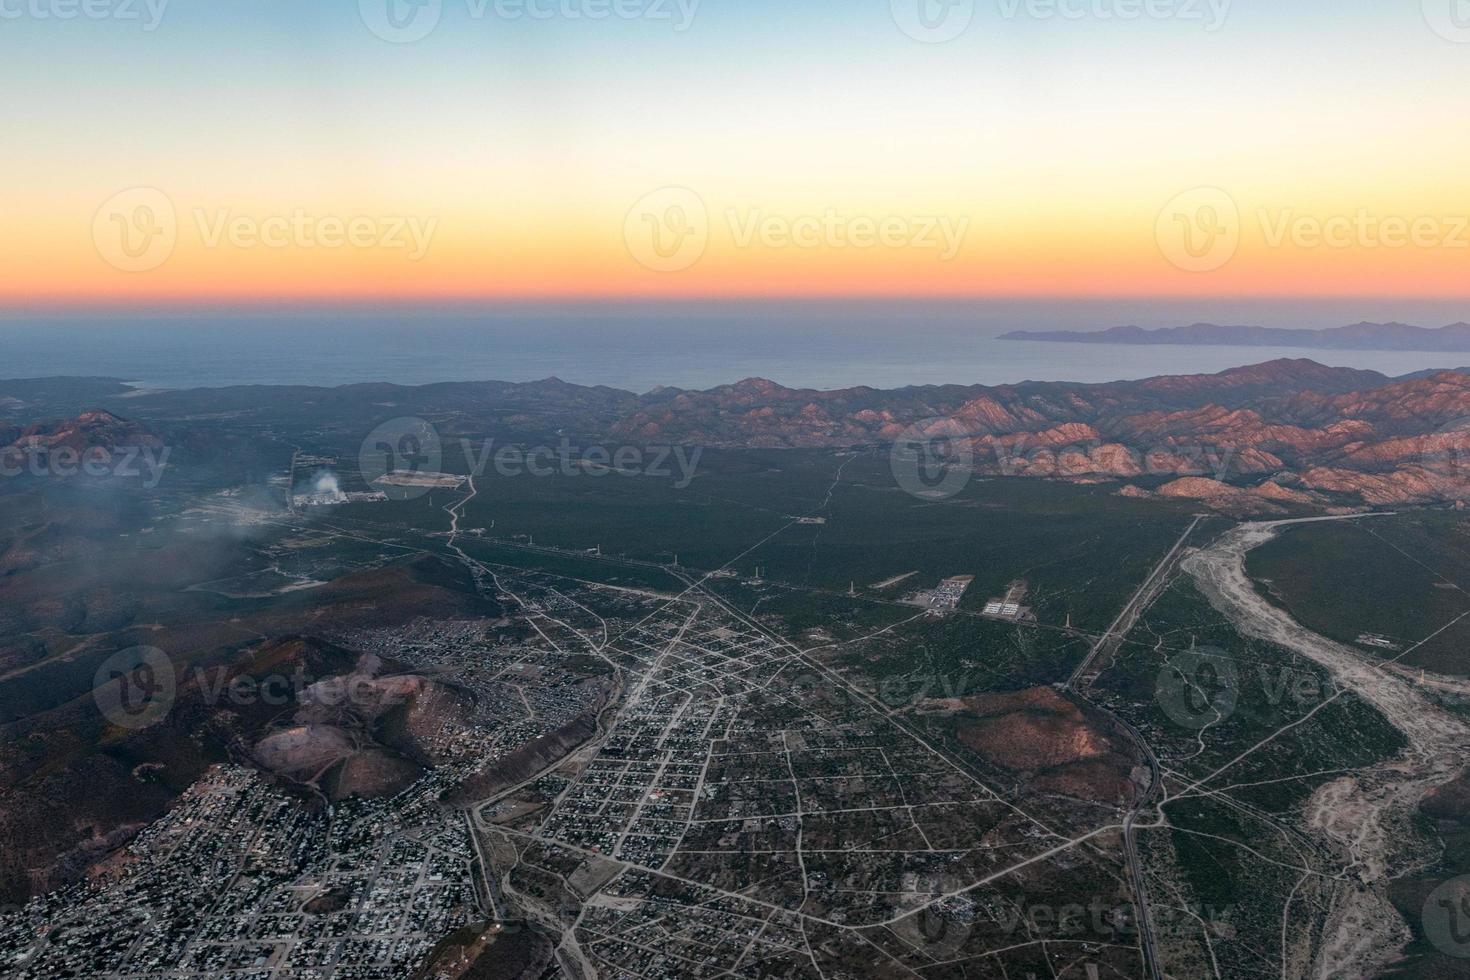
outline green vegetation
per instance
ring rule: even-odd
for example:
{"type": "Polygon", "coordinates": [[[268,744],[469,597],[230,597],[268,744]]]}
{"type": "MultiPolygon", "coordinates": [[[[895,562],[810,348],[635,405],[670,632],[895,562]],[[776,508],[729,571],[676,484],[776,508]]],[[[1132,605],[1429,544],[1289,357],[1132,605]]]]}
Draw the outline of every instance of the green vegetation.
{"type": "Polygon", "coordinates": [[[1295,526],[1249,555],[1248,572],[1302,623],[1317,632],[1379,656],[1392,657],[1406,651],[1402,663],[1453,675],[1470,675],[1470,618],[1460,619],[1470,607],[1465,570],[1470,567],[1470,520],[1455,511],[1409,513],[1363,520],[1295,526]],[[1356,643],[1362,634],[1380,635],[1395,644],[1399,652],[1356,643]]]}
{"type": "Polygon", "coordinates": [[[1371,707],[1352,694],[1341,694],[1322,668],[1280,647],[1240,636],[1187,579],[1179,579],[1159,598],[1127,639],[1113,668],[1103,674],[1094,692],[1146,734],[1164,765],[1187,777],[1202,778],[1230,765],[1204,788],[1213,790],[1270,780],[1266,785],[1243,787],[1236,796],[1270,813],[1285,814],[1305,801],[1316,787],[1336,777],[1330,774],[1370,766],[1396,754],[1406,745],[1400,733],[1371,707]],[[1230,692],[1225,717],[1217,722],[1201,709],[1198,724],[1185,724],[1170,713],[1159,683],[1168,663],[1190,663],[1186,656],[1202,652],[1219,659],[1218,690],[1230,692]],[[1245,758],[1235,761],[1245,749],[1260,746],[1245,758]]]}
{"type": "MultiPolygon", "coordinates": [[[[1028,601],[1042,621],[1100,632],[1191,520],[1185,508],[1116,497],[1111,486],[1082,486],[1026,479],[976,480],[953,499],[932,501],[912,497],[896,485],[886,454],[851,455],[820,451],[705,452],[694,482],[680,490],[675,479],[618,476],[476,477],[478,496],[467,505],[461,527],[483,528],[492,539],[581,551],[600,547],[604,555],[667,564],[705,571],[728,567],[748,577],[759,567],[771,582],[845,593],[851,587],[891,600],[952,575],[976,575],[963,607],[974,611],[1018,578],[1031,583],[1028,601]],[[912,571],[919,573],[895,588],[878,592],[872,585],[912,571]],[[795,524],[801,517],[820,517],[825,523],[795,524]]],[[[438,490],[416,501],[351,507],[346,512],[359,522],[432,531],[448,526],[443,509],[456,498],[438,490]]],[[[606,582],[606,572],[586,576],[606,582]]]]}

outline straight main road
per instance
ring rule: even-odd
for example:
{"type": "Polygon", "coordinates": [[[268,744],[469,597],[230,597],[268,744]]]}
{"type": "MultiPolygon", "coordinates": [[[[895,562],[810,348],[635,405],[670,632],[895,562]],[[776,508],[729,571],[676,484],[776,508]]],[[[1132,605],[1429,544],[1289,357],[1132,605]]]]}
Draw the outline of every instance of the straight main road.
{"type": "Polygon", "coordinates": [[[1179,560],[1186,542],[1205,515],[1197,515],[1170,550],[1139,587],[1104,634],[1095,642],[1088,655],[1078,666],[1063,688],[1083,694],[1096,678],[1094,667],[1101,669],[1109,660],[1131,630],[1144,610],[1148,608],[1169,580],[1170,573],[1179,560]]]}

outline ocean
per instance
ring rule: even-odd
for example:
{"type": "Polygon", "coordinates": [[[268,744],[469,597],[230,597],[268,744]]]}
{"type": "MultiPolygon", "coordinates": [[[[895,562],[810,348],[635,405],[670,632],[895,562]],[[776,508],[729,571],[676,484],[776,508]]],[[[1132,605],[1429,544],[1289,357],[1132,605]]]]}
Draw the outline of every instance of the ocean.
{"type": "Polygon", "coordinates": [[[15,314],[0,319],[0,377],[110,376],[161,389],[258,384],[331,386],[379,380],[411,385],[466,380],[530,381],[555,376],[569,382],[644,391],[660,386],[707,388],[759,376],[793,387],[834,388],[862,385],[883,388],[930,384],[999,384],[1033,380],[1098,382],[1220,370],[1282,357],[1307,357],[1329,365],[1376,369],[1390,375],[1470,364],[1470,354],[1306,350],[1293,348],[1070,345],[997,340],[998,335],[1014,329],[1100,329],[1126,323],[1149,327],[1208,321],[1325,328],[1367,319],[1402,319],[1434,326],[1465,316],[1463,309],[1425,308],[1416,322],[1398,304],[1345,302],[1334,304],[1142,303],[1113,300],[1088,303],[1000,303],[866,302],[615,304],[574,306],[521,304],[492,309],[337,310],[44,316],[15,314]]]}

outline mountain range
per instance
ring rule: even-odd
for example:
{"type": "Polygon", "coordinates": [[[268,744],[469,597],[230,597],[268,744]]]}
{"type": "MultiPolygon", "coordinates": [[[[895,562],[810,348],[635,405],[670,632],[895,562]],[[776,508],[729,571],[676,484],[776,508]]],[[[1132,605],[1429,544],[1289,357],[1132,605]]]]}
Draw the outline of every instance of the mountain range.
{"type": "Polygon", "coordinates": [[[0,382],[0,415],[12,415],[11,438],[75,441],[79,433],[124,433],[136,444],[145,431],[178,450],[177,462],[227,456],[246,440],[270,438],[304,424],[349,445],[389,418],[414,417],[431,421],[447,446],[462,438],[551,445],[565,439],[578,446],[698,446],[719,449],[883,449],[930,442],[930,451],[963,454],[980,474],[1121,483],[1128,494],[1205,498],[1227,510],[1273,511],[1290,504],[1316,507],[1461,503],[1470,499],[1470,374],[1453,370],[1393,379],[1375,371],[1328,367],[1305,359],[1284,359],[1213,374],[1174,376],[1100,384],[1033,382],[999,386],[930,386],[885,390],[862,387],[829,391],[792,389],[758,377],[703,391],[666,388],[640,394],[561,381],[444,383],[417,387],[377,384],[324,388],[270,386],[141,392],[109,379],[59,381],[66,395],[47,399],[45,384],[0,382]],[[76,421],[36,423],[47,411],[81,397],[110,414],[86,413],[76,421]]]}
{"type": "Polygon", "coordinates": [[[1122,326],[1100,331],[1018,331],[1005,334],[1000,340],[1140,345],[1295,347],[1308,349],[1452,352],[1470,352],[1470,323],[1461,322],[1434,329],[1399,323],[1363,323],[1322,330],[1272,328],[1253,326],[1225,326],[1203,323],[1173,328],[1146,329],[1135,326],[1122,326]]]}

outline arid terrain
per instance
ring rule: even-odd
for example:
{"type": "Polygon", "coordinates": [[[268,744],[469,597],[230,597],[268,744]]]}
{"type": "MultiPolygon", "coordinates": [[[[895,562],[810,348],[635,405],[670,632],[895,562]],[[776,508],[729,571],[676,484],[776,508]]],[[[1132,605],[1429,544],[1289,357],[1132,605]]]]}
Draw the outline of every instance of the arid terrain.
{"type": "Polygon", "coordinates": [[[1009,976],[1072,978],[1453,976],[1462,952],[1435,912],[1464,877],[1462,803],[1470,724],[1461,557],[1470,547],[1461,465],[1470,376],[1454,371],[1403,379],[1291,360],[1207,375],[1112,384],[796,391],[765,382],[641,395],[557,382],[137,392],[107,378],[0,384],[7,475],[0,482],[0,889],[0,965],[9,975],[366,977],[1009,976]]]}

